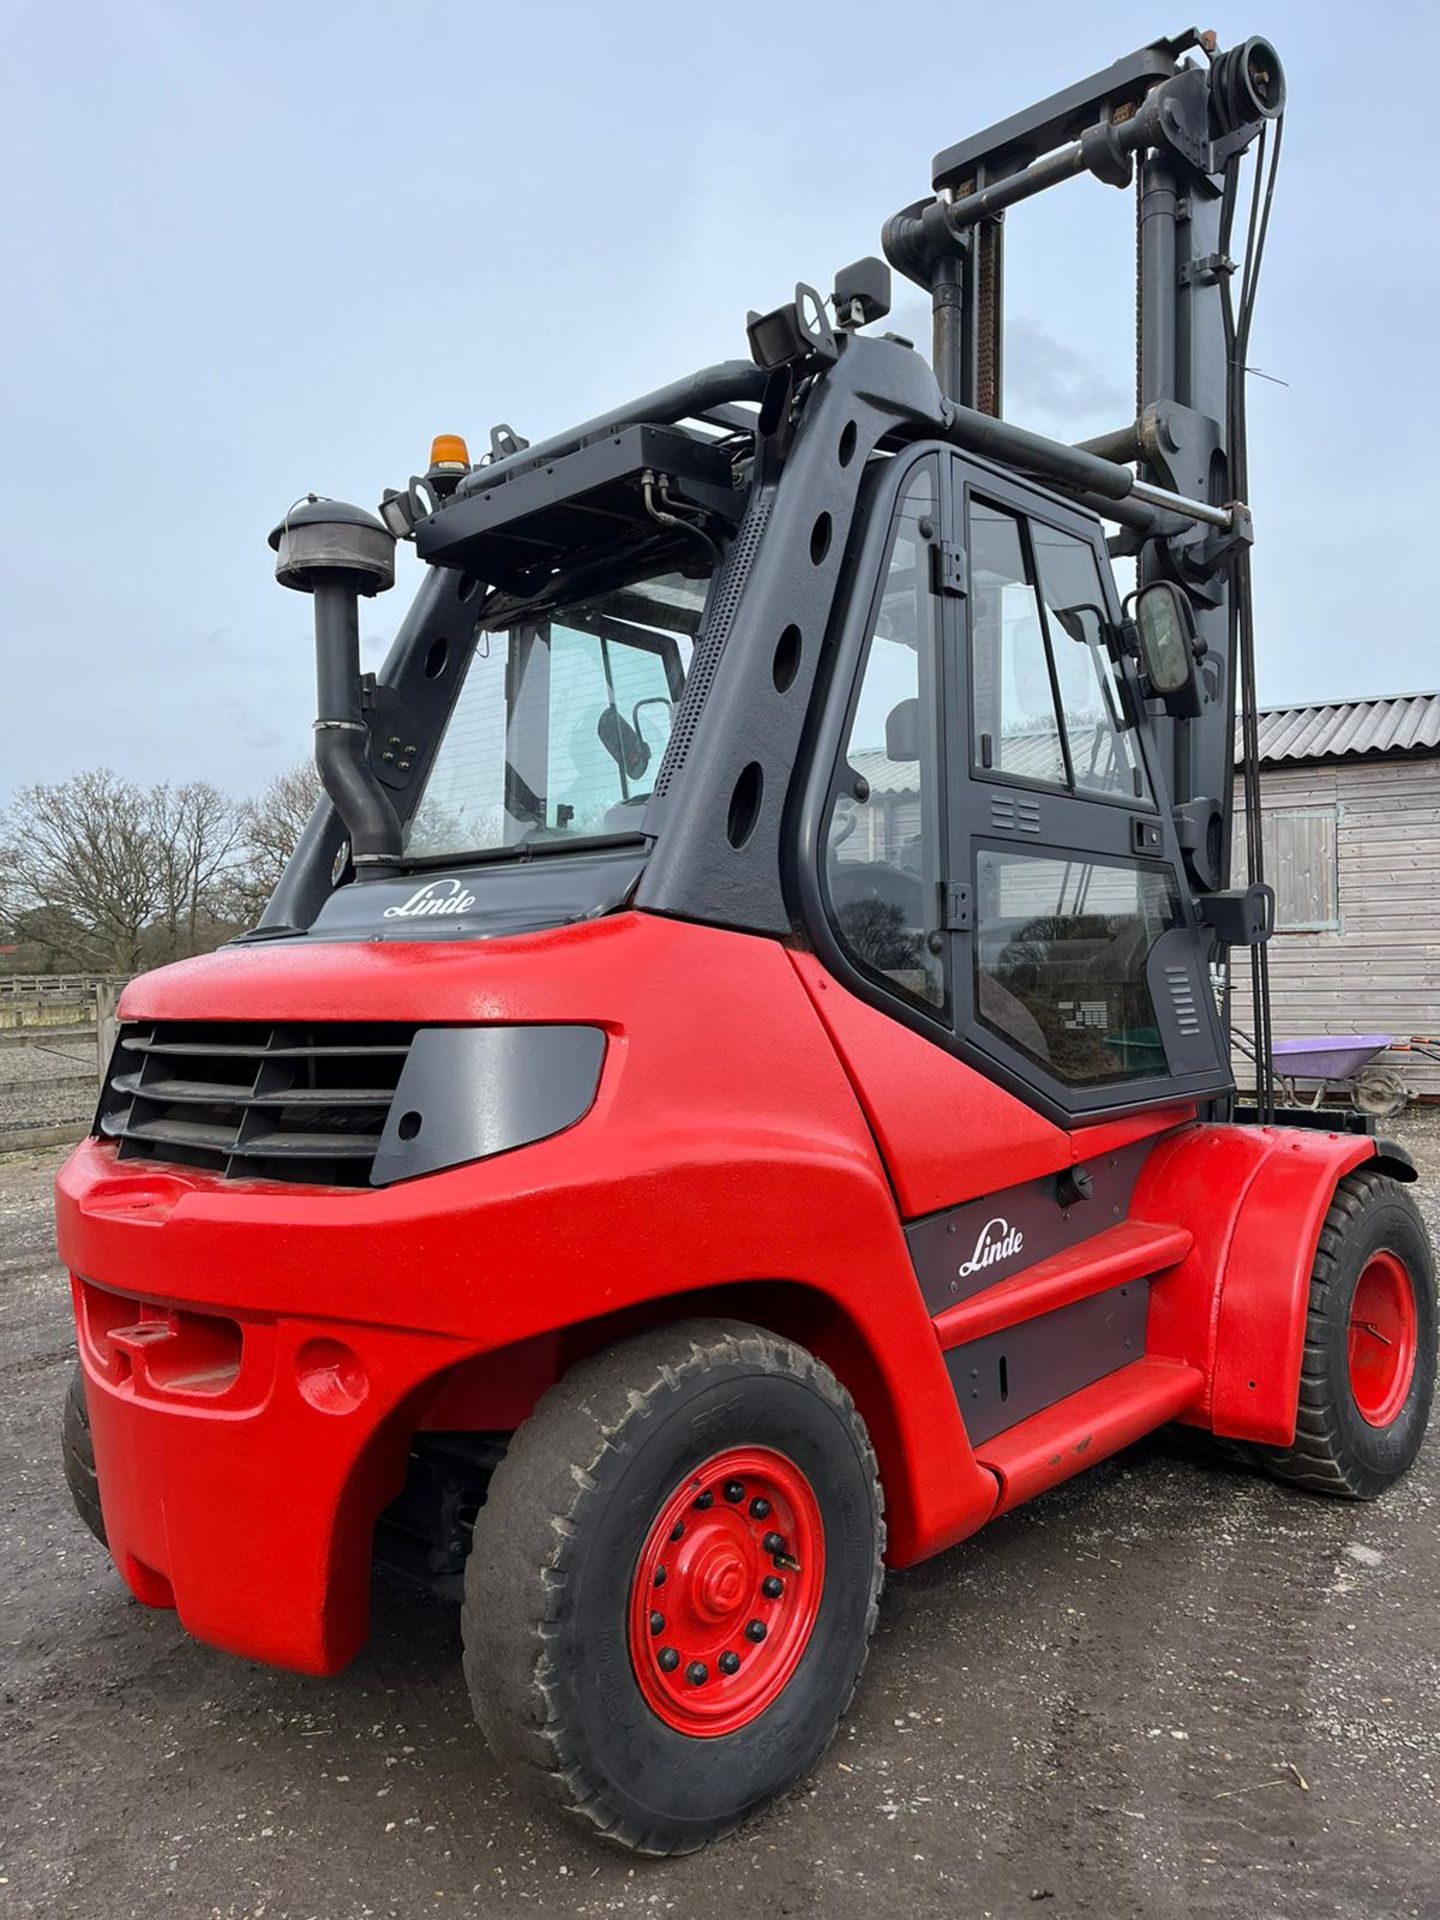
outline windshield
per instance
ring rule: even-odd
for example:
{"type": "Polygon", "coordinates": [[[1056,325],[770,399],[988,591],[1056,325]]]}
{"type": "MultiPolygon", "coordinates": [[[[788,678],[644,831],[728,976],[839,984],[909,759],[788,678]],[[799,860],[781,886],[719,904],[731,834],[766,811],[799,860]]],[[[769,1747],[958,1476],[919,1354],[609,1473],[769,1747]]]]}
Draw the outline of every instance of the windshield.
{"type": "Polygon", "coordinates": [[[661,573],[537,614],[516,613],[512,600],[503,615],[481,616],[468,669],[406,840],[407,858],[428,859],[564,844],[589,838],[637,832],[670,736],[672,720],[684,686],[710,576],[697,573],[661,573]]]}

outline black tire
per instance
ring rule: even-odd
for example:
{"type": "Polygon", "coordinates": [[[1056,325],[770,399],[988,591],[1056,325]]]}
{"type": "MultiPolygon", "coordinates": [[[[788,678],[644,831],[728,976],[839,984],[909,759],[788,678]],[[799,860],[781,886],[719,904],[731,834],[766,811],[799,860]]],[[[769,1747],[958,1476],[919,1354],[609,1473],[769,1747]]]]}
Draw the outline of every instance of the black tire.
{"type": "Polygon", "coordinates": [[[107,1545],[98,1488],[98,1480],[82,1369],[77,1362],[71,1377],[64,1404],[62,1423],[62,1458],[65,1476],[76,1511],[88,1529],[102,1545],[107,1545]]]}
{"type": "Polygon", "coordinates": [[[620,1846],[655,1856],[690,1852],[733,1827],[812,1768],[834,1733],[864,1666],[883,1577],[884,1520],[874,1453],[852,1400],[832,1374],[803,1349],[751,1325],[697,1319],[644,1333],[576,1366],[542,1400],[495,1471],[467,1564],[462,1622],[466,1674],[477,1718],[496,1756],[591,1829],[620,1846]],[[721,1736],[694,1737],[669,1725],[646,1703],[631,1663],[627,1631],[631,1584],[647,1538],[675,1485],[731,1447],[764,1448],[784,1456],[809,1482],[823,1524],[825,1575],[809,1640],[782,1692],[747,1725],[721,1736]]]}
{"type": "Polygon", "coordinates": [[[1295,1439],[1290,1448],[1253,1447],[1254,1460],[1277,1478],[1314,1492],[1356,1500],[1375,1499],[1409,1469],[1425,1436],[1435,1386],[1437,1313],[1434,1262],[1422,1218],[1408,1192],[1390,1177],[1362,1168],[1341,1179],[1322,1229],[1312,1276],[1295,1439]],[[1350,1319],[1357,1286],[1375,1254],[1392,1253],[1404,1267],[1414,1301],[1416,1345],[1414,1370],[1402,1403],[1384,1425],[1373,1424],[1359,1411],[1349,1360],[1350,1319]]]}

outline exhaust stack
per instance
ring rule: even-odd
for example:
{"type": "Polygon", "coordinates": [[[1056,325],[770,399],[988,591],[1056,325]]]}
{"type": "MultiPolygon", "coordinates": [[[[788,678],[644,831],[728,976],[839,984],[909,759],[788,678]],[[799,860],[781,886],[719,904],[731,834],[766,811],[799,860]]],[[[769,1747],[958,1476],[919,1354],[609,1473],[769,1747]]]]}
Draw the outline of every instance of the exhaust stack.
{"type": "Polygon", "coordinates": [[[389,796],[371,768],[359,656],[359,596],[372,597],[394,585],[394,538],[378,519],[356,506],[312,497],[289,513],[268,538],[276,554],[276,576],[281,585],[313,595],[317,680],[314,760],[322,783],[347,830],[356,880],[383,877],[401,858],[401,826],[389,796]]]}

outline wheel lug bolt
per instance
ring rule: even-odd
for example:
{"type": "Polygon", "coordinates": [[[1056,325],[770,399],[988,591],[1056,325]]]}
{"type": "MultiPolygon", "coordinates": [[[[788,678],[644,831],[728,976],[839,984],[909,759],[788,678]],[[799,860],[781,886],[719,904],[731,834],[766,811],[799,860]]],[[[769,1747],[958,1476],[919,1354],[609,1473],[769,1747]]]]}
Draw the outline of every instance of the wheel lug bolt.
{"type": "Polygon", "coordinates": [[[713,1492],[706,1490],[699,1494],[692,1503],[696,1509],[705,1510],[709,1509],[713,1503],[713,1492]]]}
{"type": "Polygon", "coordinates": [[[724,1490],[724,1496],[727,1501],[733,1504],[737,1504],[743,1500],[745,1491],[743,1483],[737,1480],[733,1480],[726,1483],[724,1490]]]}
{"type": "Polygon", "coordinates": [[[740,1668],[740,1658],[734,1651],[725,1651],[719,1656],[718,1665],[723,1674],[732,1675],[740,1668]]]}
{"type": "Polygon", "coordinates": [[[784,1589],[783,1581],[775,1575],[766,1577],[762,1584],[762,1592],[766,1598],[774,1600],[782,1596],[784,1589]]]}
{"type": "Polygon", "coordinates": [[[685,1676],[687,1681],[694,1686],[701,1686],[708,1680],[709,1674],[708,1667],[702,1661],[694,1661],[687,1666],[685,1676]]]}
{"type": "Polygon", "coordinates": [[[755,1497],[750,1503],[749,1511],[752,1517],[757,1520],[762,1521],[768,1517],[771,1510],[770,1503],[762,1497],[755,1497]]]}
{"type": "Polygon", "coordinates": [[[658,1663],[663,1672],[671,1673],[679,1666],[680,1658],[678,1651],[674,1648],[668,1646],[662,1648],[658,1655],[658,1663]]]}
{"type": "Polygon", "coordinates": [[[751,1619],[745,1629],[746,1638],[753,1642],[759,1643],[767,1637],[767,1628],[764,1622],[757,1619],[751,1619]]]}
{"type": "Polygon", "coordinates": [[[649,1617],[649,1628],[652,1636],[659,1636],[665,1629],[665,1618],[660,1612],[652,1612],[649,1617]]]}
{"type": "Polygon", "coordinates": [[[667,1570],[663,1564],[656,1568],[653,1578],[653,1583],[657,1588],[665,1584],[667,1576],[667,1570]]]}
{"type": "Polygon", "coordinates": [[[765,1552],[772,1555],[781,1554],[785,1549],[785,1542],[783,1536],[772,1530],[765,1534],[762,1544],[765,1552]]]}
{"type": "Polygon", "coordinates": [[[678,1541],[683,1537],[685,1529],[683,1522],[677,1521],[672,1528],[670,1538],[672,1542],[678,1541]]]}

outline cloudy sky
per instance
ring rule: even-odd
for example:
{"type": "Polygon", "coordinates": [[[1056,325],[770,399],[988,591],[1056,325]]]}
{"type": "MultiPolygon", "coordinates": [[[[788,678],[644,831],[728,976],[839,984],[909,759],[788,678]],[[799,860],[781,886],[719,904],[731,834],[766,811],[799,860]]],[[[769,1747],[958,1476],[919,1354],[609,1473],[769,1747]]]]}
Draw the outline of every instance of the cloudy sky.
{"type": "MultiPolygon", "coordinates": [[[[208,777],[243,792],[307,752],[313,699],[307,603],[274,585],[264,535],[292,499],[310,489],[370,503],[421,465],[432,433],[462,431],[480,448],[498,419],[535,438],[709,361],[743,352],[743,315],[877,247],[882,218],[926,189],[933,151],[1168,30],[1182,17],[1147,4],[915,10],[838,0],[826,9],[545,0],[394,7],[368,0],[7,4],[1,121],[9,282],[1,313],[0,791],[104,762],[141,779],[208,777]]],[[[1254,13],[1230,1],[1210,23],[1227,42],[1263,30],[1279,44],[1291,84],[1284,166],[1252,351],[1252,469],[1263,698],[1273,703],[1440,686],[1431,563],[1436,523],[1437,163],[1423,88],[1440,52],[1436,9],[1391,4],[1372,51],[1355,8],[1268,0],[1254,13]]],[[[1119,424],[1130,407],[1131,212],[1124,196],[1080,180],[1010,216],[1010,417],[1071,438],[1119,424]]],[[[368,659],[378,659],[415,581],[410,559],[394,594],[366,608],[368,659]]]]}

